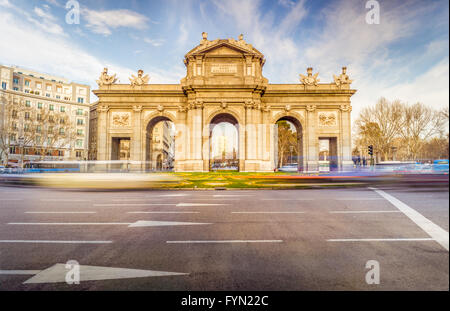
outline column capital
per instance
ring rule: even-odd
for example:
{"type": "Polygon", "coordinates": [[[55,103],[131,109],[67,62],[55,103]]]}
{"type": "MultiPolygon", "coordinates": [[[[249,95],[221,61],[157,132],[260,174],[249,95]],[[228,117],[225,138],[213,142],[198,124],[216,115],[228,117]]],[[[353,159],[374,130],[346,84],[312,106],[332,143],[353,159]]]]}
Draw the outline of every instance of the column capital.
{"type": "Polygon", "coordinates": [[[140,105],[134,105],[132,109],[133,109],[134,112],[138,113],[142,112],[142,106],[140,105]]]}
{"type": "Polygon", "coordinates": [[[316,109],[316,105],[307,105],[306,108],[307,111],[310,112],[314,112],[316,109]]]}
{"type": "Polygon", "coordinates": [[[344,112],[351,112],[352,110],[352,109],[351,105],[341,105],[339,109],[344,112]]]}
{"type": "Polygon", "coordinates": [[[97,109],[99,112],[104,113],[108,112],[110,108],[109,106],[105,105],[99,105],[97,109]]]}

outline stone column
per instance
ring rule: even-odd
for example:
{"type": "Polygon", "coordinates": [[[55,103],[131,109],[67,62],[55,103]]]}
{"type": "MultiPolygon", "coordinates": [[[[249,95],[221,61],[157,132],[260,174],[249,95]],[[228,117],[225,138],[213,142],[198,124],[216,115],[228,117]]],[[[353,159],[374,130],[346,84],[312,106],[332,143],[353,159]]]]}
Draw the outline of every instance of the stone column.
{"type": "Polygon", "coordinates": [[[175,127],[176,131],[175,136],[175,161],[174,165],[175,171],[184,171],[184,162],[186,158],[187,140],[186,136],[188,136],[188,128],[186,124],[187,107],[183,106],[179,106],[177,116],[175,127]]]}
{"type": "Polygon", "coordinates": [[[306,166],[306,170],[310,172],[314,172],[318,171],[318,165],[319,143],[316,131],[317,125],[317,114],[315,105],[308,105],[306,108],[307,113],[306,114],[307,126],[306,137],[307,143],[306,166]]]}
{"type": "MultiPolygon", "coordinates": [[[[133,134],[131,140],[131,153],[130,157],[132,161],[143,162],[143,156],[142,152],[141,147],[143,143],[142,135],[141,122],[141,118],[142,106],[135,105],[133,108],[133,122],[132,126],[133,134]]],[[[129,167],[133,170],[138,170],[143,169],[142,163],[138,164],[133,164],[129,167]]]]}
{"type": "Polygon", "coordinates": [[[108,123],[108,115],[109,107],[106,105],[99,104],[97,110],[98,115],[97,124],[97,160],[104,161],[109,160],[110,156],[110,150],[108,150],[108,144],[107,140],[109,128],[108,123]]]}
{"type": "Polygon", "coordinates": [[[352,107],[349,105],[340,105],[340,112],[341,120],[340,124],[341,140],[341,150],[339,153],[341,156],[340,166],[342,170],[351,170],[353,166],[352,156],[351,141],[351,113],[352,107]]]}

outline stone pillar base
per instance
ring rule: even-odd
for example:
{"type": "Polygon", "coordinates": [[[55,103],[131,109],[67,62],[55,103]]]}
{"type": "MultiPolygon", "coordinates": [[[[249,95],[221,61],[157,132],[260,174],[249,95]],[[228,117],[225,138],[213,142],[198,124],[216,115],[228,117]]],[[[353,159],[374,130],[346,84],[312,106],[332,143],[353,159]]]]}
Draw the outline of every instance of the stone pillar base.
{"type": "Polygon", "coordinates": [[[175,171],[178,172],[204,172],[204,160],[185,160],[183,161],[177,162],[175,165],[175,171]]]}

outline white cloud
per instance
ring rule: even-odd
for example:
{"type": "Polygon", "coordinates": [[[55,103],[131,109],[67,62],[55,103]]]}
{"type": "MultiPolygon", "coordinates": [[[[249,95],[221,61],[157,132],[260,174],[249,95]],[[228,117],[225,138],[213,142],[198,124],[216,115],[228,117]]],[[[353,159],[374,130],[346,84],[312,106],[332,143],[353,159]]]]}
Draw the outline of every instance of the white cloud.
{"type": "Polygon", "coordinates": [[[160,46],[164,44],[165,40],[161,39],[154,39],[148,38],[144,38],[143,41],[147,43],[152,45],[152,46],[156,47],[160,46]]]}
{"type": "Polygon", "coordinates": [[[95,33],[101,34],[107,36],[112,34],[111,29],[115,29],[120,27],[124,27],[142,30],[146,28],[149,20],[147,17],[136,12],[124,9],[119,10],[99,11],[85,9],[81,12],[83,12],[83,18],[85,18],[87,22],[87,27],[91,29],[95,33]]]}

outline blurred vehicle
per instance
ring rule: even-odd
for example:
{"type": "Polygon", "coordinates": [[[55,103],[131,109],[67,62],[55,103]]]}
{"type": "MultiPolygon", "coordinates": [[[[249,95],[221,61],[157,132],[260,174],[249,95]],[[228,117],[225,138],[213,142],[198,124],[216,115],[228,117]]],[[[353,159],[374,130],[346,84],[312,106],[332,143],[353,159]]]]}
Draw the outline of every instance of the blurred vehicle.
{"type": "Polygon", "coordinates": [[[80,162],[56,161],[44,161],[42,162],[29,162],[24,165],[24,173],[45,173],[49,172],[53,173],[58,172],[80,172],[80,162]]]}
{"type": "Polygon", "coordinates": [[[416,164],[416,162],[412,161],[384,161],[377,163],[375,166],[375,170],[380,173],[404,173],[411,172],[416,164]]]}
{"type": "Polygon", "coordinates": [[[278,171],[289,172],[297,172],[298,170],[298,166],[295,162],[295,164],[291,164],[285,165],[279,168],[278,171]]]}
{"type": "Polygon", "coordinates": [[[7,172],[6,171],[6,170],[5,166],[0,166],[0,174],[7,172]]]}
{"type": "Polygon", "coordinates": [[[447,159],[439,159],[441,160],[436,160],[434,161],[432,166],[433,172],[440,173],[449,173],[449,160],[447,159]]]}

